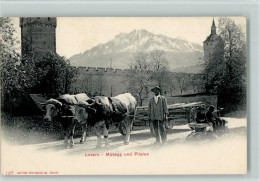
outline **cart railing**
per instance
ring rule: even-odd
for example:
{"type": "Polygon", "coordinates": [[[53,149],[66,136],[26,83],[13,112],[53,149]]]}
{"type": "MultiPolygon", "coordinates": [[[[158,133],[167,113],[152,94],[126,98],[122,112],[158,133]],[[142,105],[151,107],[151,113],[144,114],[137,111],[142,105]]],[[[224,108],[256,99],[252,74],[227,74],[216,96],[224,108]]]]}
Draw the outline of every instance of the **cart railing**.
{"type": "MultiPolygon", "coordinates": [[[[167,106],[169,114],[167,119],[171,120],[186,119],[189,123],[190,121],[190,110],[194,107],[201,107],[206,105],[202,102],[193,102],[191,103],[180,103],[172,104],[167,106]]],[[[136,108],[135,117],[135,122],[139,120],[140,121],[148,121],[148,106],[139,106],[136,108]]]]}

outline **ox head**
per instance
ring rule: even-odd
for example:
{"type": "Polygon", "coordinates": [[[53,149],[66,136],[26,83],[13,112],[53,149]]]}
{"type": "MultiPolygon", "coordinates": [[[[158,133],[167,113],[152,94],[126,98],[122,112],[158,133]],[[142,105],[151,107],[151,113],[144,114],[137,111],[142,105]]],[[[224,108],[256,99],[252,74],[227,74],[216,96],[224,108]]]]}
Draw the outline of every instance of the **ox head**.
{"type": "Polygon", "coordinates": [[[85,101],[82,101],[78,102],[78,103],[75,108],[75,114],[74,119],[77,123],[84,124],[85,124],[87,120],[90,116],[91,114],[95,114],[96,112],[96,108],[95,110],[92,106],[96,103],[95,102],[91,103],[91,104],[85,101]]]}
{"type": "Polygon", "coordinates": [[[54,120],[57,117],[62,106],[62,103],[59,101],[55,99],[51,99],[49,100],[45,103],[40,103],[44,106],[42,107],[45,111],[46,109],[46,114],[44,118],[45,121],[50,121],[50,122],[54,120]]]}

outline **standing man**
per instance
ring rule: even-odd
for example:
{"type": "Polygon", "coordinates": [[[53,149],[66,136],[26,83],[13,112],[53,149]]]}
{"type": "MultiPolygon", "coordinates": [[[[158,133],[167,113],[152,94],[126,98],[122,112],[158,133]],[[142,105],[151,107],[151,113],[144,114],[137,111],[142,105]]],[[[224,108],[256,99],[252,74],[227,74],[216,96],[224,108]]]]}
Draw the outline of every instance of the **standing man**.
{"type": "Polygon", "coordinates": [[[160,94],[161,90],[159,86],[157,86],[150,90],[156,95],[150,99],[148,109],[149,120],[153,121],[153,125],[155,133],[156,139],[156,144],[162,143],[166,144],[167,142],[167,135],[165,127],[165,121],[167,118],[168,111],[167,107],[167,103],[166,99],[162,96],[160,94]]]}

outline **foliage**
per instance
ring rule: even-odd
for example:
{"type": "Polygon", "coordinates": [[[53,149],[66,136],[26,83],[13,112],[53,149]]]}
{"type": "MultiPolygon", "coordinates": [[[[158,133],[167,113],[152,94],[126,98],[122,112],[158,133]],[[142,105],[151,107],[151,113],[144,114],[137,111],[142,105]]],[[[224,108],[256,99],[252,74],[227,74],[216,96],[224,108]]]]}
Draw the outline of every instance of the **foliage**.
{"type": "Polygon", "coordinates": [[[12,22],[10,18],[2,17],[4,18],[0,18],[0,61],[1,65],[0,69],[1,73],[1,91],[2,95],[1,104],[3,109],[12,113],[13,114],[22,114],[26,112],[27,107],[24,103],[28,101],[28,93],[37,93],[57,95],[59,94],[68,93],[73,80],[74,75],[74,71],[67,60],[65,58],[53,53],[48,54],[44,59],[44,61],[35,62],[31,55],[30,57],[30,52],[25,56],[21,58],[20,51],[19,42],[15,36],[15,30],[13,26],[12,22]]]}
{"type": "Polygon", "coordinates": [[[24,60],[24,63],[21,63],[21,58],[19,52],[19,42],[15,36],[14,37],[15,31],[12,22],[10,18],[2,17],[4,18],[0,18],[0,34],[1,32],[0,45],[1,77],[2,99],[1,105],[3,109],[15,112],[19,112],[19,109],[17,109],[21,104],[23,102],[23,98],[29,88],[33,86],[35,82],[34,75],[34,63],[28,63],[28,61],[24,60]]]}
{"type": "Polygon", "coordinates": [[[70,65],[70,64],[69,60],[65,59],[65,58],[58,55],[59,54],[53,53],[52,52],[47,54],[46,55],[43,59],[43,61],[36,62],[36,68],[38,83],[37,85],[33,87],[33,92],[50,95],[54,97],[58,96],[61,94],[69,93],[71,88],[72,83],[74,80],[75,75],[75,71],[70,65]]]}
{"type": "Polygon", "coordinates": [[[240,92],[246,87],[246,82],[244,81],[246,76],[246,45],[245,34],[242,30],[241,26],[240,25],[236,25],[235,22],[228,18],[220,18],[219,21],[219,33],[223,40],[225,45],[224,48],[224,60],[226,68],[225,74],[224,85],[225,89],[230,89],[231,91],[240,92]]]}
{"type": "MultiPolygon", "coordinates": [[[[246,45],[245,34],[242,29],[240,25],[235,24],[235,22],[229,18],[219,18],[218,24],[219,30],[218,32],[222,39],[225,47],[218,46],[214,53],[211,55],[210,60],[205,69],[204,76],[205,83],[205,87],[207,91],[214,91],[219,95],[219,99],[220,103],[224,104],[228,104],[238,105],[245,104],[246,92],[246,45]]],[[[232,108],[232,109],[236,109],[236,106],[232,108]]]]}

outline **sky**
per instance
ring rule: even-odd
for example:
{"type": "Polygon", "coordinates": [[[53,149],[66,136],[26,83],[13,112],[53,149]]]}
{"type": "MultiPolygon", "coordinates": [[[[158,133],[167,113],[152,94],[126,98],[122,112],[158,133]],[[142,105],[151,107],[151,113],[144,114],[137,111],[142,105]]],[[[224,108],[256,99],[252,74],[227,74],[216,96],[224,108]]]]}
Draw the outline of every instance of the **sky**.
{"type": "MultiPolygon", "coordinates": [[[[117,34],[124,33],[128,33],[136,29],[145,29],[150,32],[156,34],[162,34],[172,38],[181,37],[189,41],[202,45],[204,40],[210,35],[213,17],[57,17],[56,40],[56,50],[59,55],[69,58],[73,55],[83,52],[101,43],[105,43],[113,39],[117,34]]],[[[246,19],[242,17],[231,17],[237,24],[241,24],[245,32],[246,27],[246,19]]],[[[19,25],[19,18],[13,18],[14,25],[19,39],[21,36],[21,31],[19,25]]],[[[217,26],[218,17],[214,17],[216,25],[217,26]]]]}

